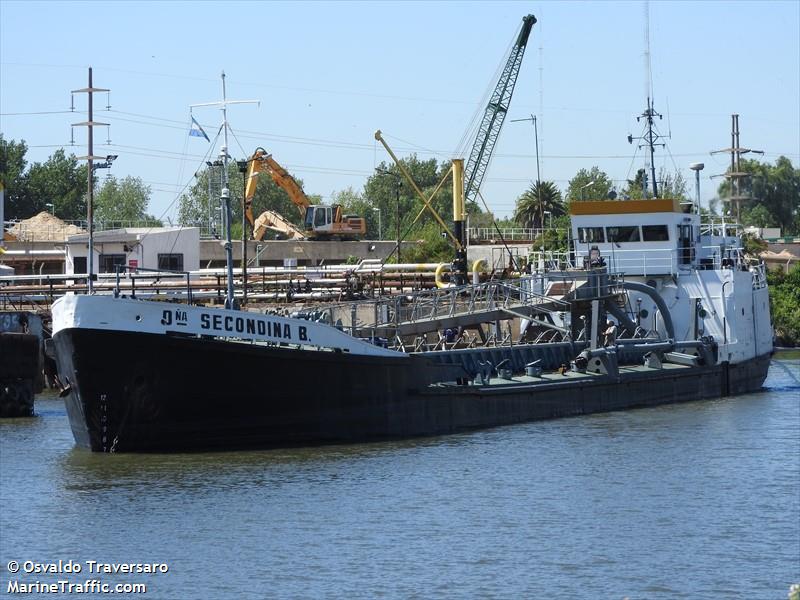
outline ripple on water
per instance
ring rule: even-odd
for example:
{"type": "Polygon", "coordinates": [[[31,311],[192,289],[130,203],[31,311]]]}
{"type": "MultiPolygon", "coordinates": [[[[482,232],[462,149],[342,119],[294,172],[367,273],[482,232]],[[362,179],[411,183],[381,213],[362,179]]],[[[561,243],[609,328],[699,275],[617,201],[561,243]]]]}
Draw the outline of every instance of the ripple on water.
{"type": "Polygon", "coordinates": [[[169,455],[98,455],[74,448],[62,402],[54,397],[37,400],[37,418],[0,423],[0,565],[11,559],[56,560],[169,561],[170,573],[147,580],[153,598],[185,597],[186,589],[206,597],[237,598],[334,596],[371,597],[559,597],[738,598],[785,597],[790,583],[800,581],[800,477],[798,360],[774,361],[765,391],[741,397],[519,425],[461,435],[388,443],[270,451],[169,455]]]}

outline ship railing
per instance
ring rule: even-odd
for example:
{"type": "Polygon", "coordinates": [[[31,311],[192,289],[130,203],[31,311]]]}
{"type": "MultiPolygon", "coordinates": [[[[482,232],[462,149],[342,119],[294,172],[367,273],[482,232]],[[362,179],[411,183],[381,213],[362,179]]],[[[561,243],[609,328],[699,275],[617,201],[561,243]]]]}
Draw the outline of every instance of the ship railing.
{"type": "Polygon", "coordinates": [[[393,329],[412,323],[433,322],[441,319],[501,311],[518,311],[527,307],[532,311],[546,313],[569,310],[569,302],[539,294],[514,283],[502,281],[490,281],[483,284],[452,287],[381,299],[345,303],[329,306],[321,311],[320,319],[348,330],[354,335],[369,336],[369,331],[393,329]]]}
{"type": "Polygon", "coordinates": [[[759,290],[767,287],[766,267],[764,263],[759,260],[751,260],[749,264],[749,270],[751,273],[753,278],[752,280],[753,290],[759,290]]]}
{"type": "Polygon", "coordinates": [[[570,253],[561,251],[534,251],[530,253],[529,262],[531,272],[543,272],[567,270],[575,267],[570,255],[570,253]]]}
{"type": "Polygon", "coordinates": [[[115,266],[115,285],[113,291],[114,297],[119,297],[126,289],[122,287],[121,283],[125,278],[129,283],[128,289],[132,298],[136,298],[136,285],[137,275],[142,275],[148,279],[153,280],[157,283],[162,279],[186,278],[186,299],[187,303],[191,304],[193,300],[192,295],[192,290],[191,273],[187,271],[180,271],[160,269],[152,269],[141,267],[133,267],[121,264],[115,266]]]}
{"type": "Polygon", "coordinates": [[[713,217],[709,216],[703,218],[700,227],[701,235],[707,235],[723,237],[735,237],[740,235],[742,231],[742,225],[735,222],[728,221],[720,217],[713,217]]]}
{"type": "MultiPolygon", "coordinates": [[[[695,246],[691,245],[674,248],[652,248],[620,249],[611,244],[611,251],[602,256],[610,272],[646,276],[653,275],[676,274],[681,270],[692,269],[695,261],[695,246]]],[[[578,265],[587,263],[590,259],[590,252],[581,247],[576,250],[576,261],[578,265]]]]}
{"type": "Polygon", "coordinates": [[[545,274],[537,273],[526,279],[524,285],[526,289],[533,290],[536,285],[540,287],[539,295],[545,295],[551,299],[561,299],[566,303],[565,297],[574,297],[579,288],[581,300],[605,299],[624,293],[625,272],[610,272],[606,267],[593,269],[579,269],[556,271],[551,271],[545,274]],[[552,287],[556,284],[560,284],[560,291],[556,293],[552,287]]]}
{"type": "Polygon", "coordinates": [[[745,254],[744,248],[740,246],[736,246],[717,244],[700,246],[701,253],[701,257],[699,261],[699,268],[709,270],[733,269],[740,270],[748,270],[750,263],[745,254]]]}
{"type": "Polygon", "coordinates": [[[471,243],[502,243],[502,241],[511,242],[531,242],[540,237],[549,229],[545,228],[503,228],[498,231],[497,229],[492,227],[480,228],[471,228],[468,229],[468,238],[471,243]]]}
{"type": "Polygon", "coordinates": [[[513,283],[501,281],[492,281],[474,286],[452,287],[415,294],[409,304],[397,306],[398,322],[411,322],[469,314],[481,311],[490,311],[520,305],[537,305],[546,310],[545,306],[551,304],[562,304],[568,306],[566,302],[556,301],[549,297],[523,288],[513,283]]]}

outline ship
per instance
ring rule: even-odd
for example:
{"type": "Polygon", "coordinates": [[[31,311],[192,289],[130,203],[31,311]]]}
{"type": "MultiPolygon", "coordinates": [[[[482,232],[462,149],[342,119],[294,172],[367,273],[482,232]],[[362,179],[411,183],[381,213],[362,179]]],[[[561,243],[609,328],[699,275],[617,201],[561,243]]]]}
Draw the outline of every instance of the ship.
{"type": "Polygon", "coordinates": [[[29,417],[34,415],[34,395],[42,391],[44,382],[42,370],[44,365],[43,344],[45,329],[40,315],[29,311],[0,310],[0,380],[0,418],[29,417]]]}
{"type": "Polygon", "coordinates": [[[722,397],[760,390],[774,349],[764,265],[748,260],[730,223],[703,223],[694,205],[665,199],[572,202],[572,249],[564,258],[548,257],[518,278],[448,286],[424,292],[324,306],[292,316],[135,299],[121,295],[68,295],[53,303],[53,341],[70,424],[77,445],[99,452],[156,452],[221,450],[349,443],[447,434],[538,420],[722,397]],[[608,340],[606,322],[612,321],[617,334],[608,340]]]}
{"type": "MultiPolygon", "coordinates": [[[[450,283],[440,279],[447,265],[437,270],[437,289],[321,306],[289,316],[238,309],[234,290],[228,174],[226,95],[223,75],[223,102],[204,104],[222,107],[224,141],[221,198],[226,218],[227,293],[224,308],[159,302],[126,297],[117,289],[113,295],[67,295],[52,304],[53,344],[69,420],[77,445],[99,452],[161,452],[221,450],[349,443],[447,434],[532,421],[727,396],[759,390],[765,380],[773,347],[764,265],[748,261],[735,230],[725,223],[702,222],[698,203],[658,198],[653,175],[653,197],[640,200],[611,199],[571,202],[571,249],[566,255],[536,258],[529,273],[516,263],[503,271],[507,278],[481,281],[473,264],[473,282],[468,284],[465,199],[474,201],[509,103],[534,16],[527,15],[487,108],[469,160],[453,159],[453,234],[377,131],[375,135],[455,246],[450,283]]],[[[649,100],[647,116],[652,163],[652,112],[649,100]]]]}

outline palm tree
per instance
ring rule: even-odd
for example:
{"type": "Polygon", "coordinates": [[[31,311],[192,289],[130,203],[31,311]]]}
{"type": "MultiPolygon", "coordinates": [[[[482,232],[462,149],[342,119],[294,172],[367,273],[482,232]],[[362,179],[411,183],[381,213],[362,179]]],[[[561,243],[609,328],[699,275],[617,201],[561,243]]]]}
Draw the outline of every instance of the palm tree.
{"type": "Polygon", "coordinates": [[[566,208],[563,202],[561,192],[552,181],[541,181],[541,190],[535,181],[517,200],[513,220],[527,228],[539,229],[544,227],[545,213],[549,212],[553,219],[566,213],[566,208]]]}

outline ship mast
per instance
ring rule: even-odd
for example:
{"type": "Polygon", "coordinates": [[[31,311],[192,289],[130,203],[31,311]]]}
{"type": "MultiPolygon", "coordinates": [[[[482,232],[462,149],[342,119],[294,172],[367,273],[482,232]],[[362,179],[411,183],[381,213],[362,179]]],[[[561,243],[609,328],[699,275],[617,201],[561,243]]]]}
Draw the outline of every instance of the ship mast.
{"type": "MultiPolygon", "coordinates": [[[[649,2],[644,2],[644,38],[645,50],[644,55],[645,77],[645,83],[647,102],[646,110],[641,115],[637,116],[637,122],[645,118],[646,129],[642,136],[636,137],[629,134],[627,139],[630,144],[634,139],[643,140],[645,144],[640,144],[638,148],[647,147],[649,151],[649,158],[653,197],[658,198],[657,182],[654,157],[655,146],[665,146],[665,143],[656,143],[662,137],[654,128],[654,117],[662,118],[661,114],[656,112],[654,107],[649,29],[649,2]]],[[[646,196],[647,189],[645,185],[644,190],[646,196]]]]}
{"type": "Polygon", "coordinates": [[[228,166],[230,157],[228,153],[228,135],[229,125],[227,119],[227,104],[260,104],[259,100],[227,100],[225,74],[223,70],[221,74],[222,86],[222,100],[213,102],[190,105],[190,109],[196,107],[219,106],[222,112],[223,145],[220,151],[223,165],[223,182],[220,199],[224,207],[225,246],[227,275],[227,286],[225,308],[230,309],[236,308],[234,296],[232,243],[231,228],[232,213],[231,209],[230,196],[228,166]]]}

